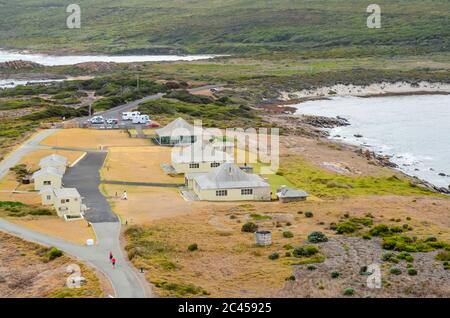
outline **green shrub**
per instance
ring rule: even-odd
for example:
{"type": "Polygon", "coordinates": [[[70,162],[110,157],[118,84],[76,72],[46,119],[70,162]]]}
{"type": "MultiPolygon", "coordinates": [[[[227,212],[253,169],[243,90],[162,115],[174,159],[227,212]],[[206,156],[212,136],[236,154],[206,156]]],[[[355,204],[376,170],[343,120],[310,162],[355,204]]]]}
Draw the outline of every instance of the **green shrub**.
{"type": "Polygon", "coordinates": [[[313,271],[317,269],[317,267],[313,265],[309,265],[308,267],[307,265],[307,270],[313,271]]]}
{"type": "Polygon", "coordinates": [[[388,252],[389,253],[384,253],[382,256],[382,260],[384,261],[397,262],[396,255],[394,253],[388,252]]]}
{"type": "Polygon", "coordinates": [[[406,260],[408,262],[413,262],[414,258],[409,253],[405,252],[402,252],[397,255],[398,260],[399,259],[402,260],[406,260]]]}
{"type": "Polygon", "coordinates": [[[400,268],[394,267],[390,269],[390,273],[394,275],[398,275],[402,274],[402,272],[400,268]]]}
{"type": "Polygon", "coordinates": [[[409,268],[407,272],[409,274],[407,275],[414,276],[418,274],[416,273],[418,273],[416,269],[412,268],[409,268]]]}
{"type": "Polygon", "coordinates": [[[198,250],[198,244],[196,243],[192,243],[194,244],[190,244],[188,247],[189,252],[190,251],[194,251],[198,250]]]}
{"type": "Polygon", "coordinates": [[[312,243],[318,243],[327,242],[328,240],[327,236],[323,233],[319,231],[314,231],[308,235],[308,241],[312,243]]]}
{"type": "Polygon", "coordinates": [[[443,252],[439,252],[436,256],[436,260],[443,261],[450,261],[450,252],[446,251],[441,251],[443,252]]]}
{"type": "Polygon", "coordinates": [[[372,236],[381,236],[390,235],[392,234],[388,226],[387,226],[383,224],[380,224],[372,228],[369,232],[372,236]]]}
{"type": "Polygon", "coordinates": [[[348,234],[353,233],[359,229],[359,227],[355,224],[349,221],[347,222],[345,222],[338,224],[336,230],[337,234],[348,234]]]}
{"type": "Polygon", "coordinates": [[[53,247],[47,252],[46,256],[49,261],[51,261],[62,256],[63,256],[63,252],[60,250],[54,247],[53,247]]]}
{"type": "Polygon", "coordinates": [[[297,278],[293,275],[292,275],[288,277],[284,280],[289,281],[295,281],[296,279],[297,278]]]}
{"type": "Polygon", "coordinates": [[[255,232],[258,230],[258,225],[252,222],[248,222],[244,224],[241,229],[242,232],[254,233],[255,232]]]}
{"type": "Polygon", "coordinates": [[[304,246],[298,247],[293,250],[293,256],[298,258],[301,257],[307,257],[312,256],[318,253],[319,251],[319,250],[316,246],[312,245],[308,245],[304,246]]]}
{"type": "Polygon", "coordinates": [[[355,294],[355,290],[352,288],[347,288],[343,290],[343,295],[348,296],[353,296],[355,294]]]}
{"type": "Polygon", "coordinates": [[[314,216],[312,212],[308,211],[304,213],[305,217],[308,218],[312,218],[314,216]]]}
{"type": "Polygon", "coordinates": [[[340,273],[336,271],[332,271],[334,272],[331,272],[330,277],[331,275],[331,278],[335,279],[339,277],[340,275],[340,273]]]}
{"type": "Polygon", "coordinates": [[[271,216],[256,214],[257,213],[252,213],[251,215],[250,213],[250,217],[254,220],[257,221],[261,221],[273,219],[272,218],[271,216]]]}
{"type": "Polygon", "coordinates": [[[279,258],[279,253],[277,252],[275,252],[271,254],[267,257],[271,260],[275,260],[279,258]]]}
{"type": "Polygon", "coordinates": [[[295,235],[291,232],[289,231],[284,231],[283,233],[283,237],[286,238],[291,238],[295,235]]]}

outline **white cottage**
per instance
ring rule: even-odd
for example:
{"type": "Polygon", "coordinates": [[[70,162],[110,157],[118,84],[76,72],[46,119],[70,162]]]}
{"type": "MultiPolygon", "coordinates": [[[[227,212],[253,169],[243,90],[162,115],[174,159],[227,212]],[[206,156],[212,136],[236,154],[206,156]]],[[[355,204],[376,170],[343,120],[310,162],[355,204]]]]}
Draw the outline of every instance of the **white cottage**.
{"type": "Polygon", "coordinates": [[[155,141],[161,145],[167,145],[171,146],[179,144],[190,144],[195,142],[200,139],[203,132],[201,128],[195,127],[187,122],[182,118],[178,118],[173,121],[164,127],[156,130],[156,134],[155,141]]]}
{"type": "Polygon", "coordinates": [[[223,163],[230,163],[234,162],[234,157],[230,154],[217,149],[208,142],[197,142],[189,146],[180,148],[172,152],[172,166],[177,173],[180,174],[208,172],[218,167],[223,163]]]}
{"type": "Polygon", "coordinates": [[[195,176],[192,181],[193,185],[192,189],[200,200],[213,201],[242,201],[246,200],[271,201],[271,187],[264,179],[257,175],[246,173],[232,163],[225,163],[208,173],[195,176]]]}
{"type": "Polygon", "coordinates": [[[54,154],[48,156],[41,159],[38,165],[42,168],[46,168],[51,167],[57,169],[57,170],[60,174],[64,174],[66,170],[68,163],[68,159],[65,157],[60,155],[54,154]]]}
{"type": "Polygon", "coordinates": [[[82,217],[86,210],[86,206],[82,202],[82,198],[77,189],[73,188],[63,188],[59,189],[54,189],[54,207],[57,212],[58,216],[63,217],[67,220],[82,217]]]}
{"type": "Polygon", "coordinates": [[[63,176],[56,168],[52,167],[46,167],[39,170],[32,174],[32,179],[34,182],[34,189],[38,191],[39,191],[44,187],[49,186],[53,188],[61,188],[62,186],[62,178],[63,176]]]}

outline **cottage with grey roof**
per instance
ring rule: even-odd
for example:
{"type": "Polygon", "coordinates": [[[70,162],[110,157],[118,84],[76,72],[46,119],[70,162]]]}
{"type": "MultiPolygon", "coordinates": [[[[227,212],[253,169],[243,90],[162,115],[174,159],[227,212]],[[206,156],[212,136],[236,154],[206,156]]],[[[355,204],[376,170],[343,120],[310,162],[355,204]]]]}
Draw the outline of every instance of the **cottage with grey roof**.
{"type": "Polygon", "coordinates": [[[195,142],[200,139],[200,137],[202,134],[202,129],[194,126],[190,124],[182,118],[178,118],[173,121],[164,127],[156,130],[157,135],[154,139],[158,144],[163,145],[173,146],[179,144],[190,144],[195,142]]]}
{"type": "Polygon", "coordinates": [[[193,178],[193,191],[200,200],[213,201],[241,201],[246,200],[271,201],[271,186],[262,178],[255,174],[250,174],[243,171],[233,163],[223,163],[222,165],[208,173],[198,175],[193,178]]]}

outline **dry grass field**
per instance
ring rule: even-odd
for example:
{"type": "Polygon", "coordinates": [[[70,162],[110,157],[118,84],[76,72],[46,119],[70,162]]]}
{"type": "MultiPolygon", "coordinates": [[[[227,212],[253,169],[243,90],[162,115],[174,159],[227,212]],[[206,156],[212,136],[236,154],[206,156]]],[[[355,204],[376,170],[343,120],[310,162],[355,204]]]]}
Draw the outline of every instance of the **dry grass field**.
{"type": "Polygon", "coordinates": [[[150,144],[149,140],[133,138],[129,138],[128,134],[122,130],[105,130],[87,129],[73,128],[71,129],[64,129],[50,136],[42,141],[41,144],[49,146],[54,146],[74,148],[99,149],[103,147],[116,147],[139,146],[145,146],[150,144]]]}
{"type": "Polygon", "coordinates": [[[67,222],[60,218],[55,216],[45,217],[47,216],[33,217],[27,216],[29,217],[15,218],[7,218],[7,220],[11,222],[41,233],[77,244],[85,245],[87,239],[96,239],[95,234],[92,228],[88,226],[88,222],[85,220],[80,220],[67,222]]]}
{"type": "Polygon", "coordinates": [[[104,180],[116,180],[136,182],[152,182],[159,183],[180,184],[184,183],[184,177],[172,177],[166,174],[161,167],[161,163],[171,163],[171,154],[172,148],[168,147],[154,146],[146,147],[114,147],[110,148],[105,164],[101,171],[102,176],[104,180]]]}

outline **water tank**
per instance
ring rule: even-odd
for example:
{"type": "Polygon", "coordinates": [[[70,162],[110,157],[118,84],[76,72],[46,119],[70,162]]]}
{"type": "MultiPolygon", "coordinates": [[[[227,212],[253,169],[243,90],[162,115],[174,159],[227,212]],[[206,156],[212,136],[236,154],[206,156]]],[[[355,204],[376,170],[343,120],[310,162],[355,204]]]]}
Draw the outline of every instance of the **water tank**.
{"type": "Polygon", "coordinates": [[[258,246],[268,246],[272,244],[272,233],[269,231],[258,231],[254,233],[255,237],[256,243],[258,246]]]}

